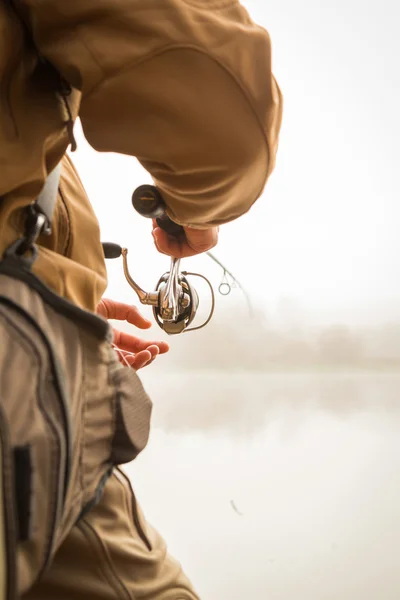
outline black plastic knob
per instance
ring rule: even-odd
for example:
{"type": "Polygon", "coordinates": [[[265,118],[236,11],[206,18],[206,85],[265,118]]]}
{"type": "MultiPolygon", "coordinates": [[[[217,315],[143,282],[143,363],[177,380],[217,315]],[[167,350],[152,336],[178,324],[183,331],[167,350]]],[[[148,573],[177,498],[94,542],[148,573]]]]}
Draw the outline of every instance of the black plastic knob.
{"type": "Polygon", "coordinates": [[[140,186],[132,193],[132,204],[136,211],[143,216],[149,218],[156,219],[158,225],[165,231],[172,236],[179,237],[184,234],[183,227],[170,219],[166,214],[165,209],[166,205],[162,196],[158,189],[154,186],[145,184],[145,185],[140,186]]]}
{"type": "Polygon", "coordinates": [[[113,259],[118,258],[121,256],[122,252],[122,248],[118,244],[109,242],[104,242],[103,244],[102,242],[103,252],[106,259],[113,259]]]}

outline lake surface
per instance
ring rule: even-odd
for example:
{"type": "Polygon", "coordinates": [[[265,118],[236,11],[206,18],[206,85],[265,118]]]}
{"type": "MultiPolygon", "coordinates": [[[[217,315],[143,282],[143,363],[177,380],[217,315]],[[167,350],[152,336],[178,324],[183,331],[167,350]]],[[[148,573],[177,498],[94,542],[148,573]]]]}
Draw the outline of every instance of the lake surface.
{"type": "Polygon", "coordinates": [[[181,376],[159,372],[155,368],[142,373],[142,379],[154,402],[153,426],[150,443],[144,453],[128,468],[134,487],[147,517],[167,539],[170,550],[180,561],[204,600],[399,600],[400,590],[400,373],[302,373],[282,374],[192,372],[181,376]]]}

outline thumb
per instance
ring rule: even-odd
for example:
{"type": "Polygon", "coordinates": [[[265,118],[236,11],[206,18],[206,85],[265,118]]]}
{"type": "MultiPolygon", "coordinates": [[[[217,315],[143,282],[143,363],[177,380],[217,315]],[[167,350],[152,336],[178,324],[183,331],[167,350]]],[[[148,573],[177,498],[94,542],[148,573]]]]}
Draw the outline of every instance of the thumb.
{"type": "Polygon", "coordinates": [[[184,227],[187,244],[197,253],[201,253],[206,251],[212,248],[217,245],[218,239],[218,228],[216,227],[211,228],[203,230],[186,227],[184,227]]]}

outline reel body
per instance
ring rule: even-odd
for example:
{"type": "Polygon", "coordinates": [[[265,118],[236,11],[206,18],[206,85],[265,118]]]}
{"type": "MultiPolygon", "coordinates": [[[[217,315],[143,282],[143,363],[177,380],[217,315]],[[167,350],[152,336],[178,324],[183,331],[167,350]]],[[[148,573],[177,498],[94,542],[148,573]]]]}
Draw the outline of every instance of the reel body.
{"type": "Polygon", "coordinates": [[[128,283],[136,293],[140,302],[145,305],[152,305],[154,318],[161,329],[170,335],[201,329],[211,320],[215,306],[215,297],[213,288],[209,280],[204,276],[198,273],[180,271],[180,259],[171,258],[170,270],[162,275],[157,282],[156,289],[151,292],[147,292],[140,287],[132,277],[129,270],[127,257],[128,249],[112,243],[103,243],[103,249],[106,258],[117,258],[122,255],[124,275],[128,283]],[[206,320],[200,325],[190,327],[195,318],[199,304],[199,295],[188,277],[196,277],[201,278],[207,282],[211,293],[211,307],[206,320]]]}
{"type": "Polygon", "coordinates": [[[152,306],[154,317],[158,325],[169,335],[173,335],[203,328],[211,319],[214,311],[215,303],[214,291],[210,282],[204,276],[197,273],[179,272],[180,259],[171,258],[170,270],[162,275],[158,281],[154,292],[147,293],[142,291],[132,278],[129,272],[127,260],[127,249],[122,249],[125,276],[128,282],[137,294],[141,302],[152,306]],[[208,283],[210,289],[212,302],[208,317],[201,325],[189,327],[195,318],[199,304],[199,295],[187,276],[200,277],[208,283]]]}
{"type": "Polygon", "coordinates": [[[184,332],[195,318],[199,302],[198,294],[194,288],[182,273],[178,277],[174,297],[173,307],[170,306],[169,298],[171,283],[171,271],[161,276],[156,286],[156,290],[159,295],[159,301],[157,306],[153,306],[153,311],[154,317],[159,326],[169,334],[175,334],[184,332]]]}

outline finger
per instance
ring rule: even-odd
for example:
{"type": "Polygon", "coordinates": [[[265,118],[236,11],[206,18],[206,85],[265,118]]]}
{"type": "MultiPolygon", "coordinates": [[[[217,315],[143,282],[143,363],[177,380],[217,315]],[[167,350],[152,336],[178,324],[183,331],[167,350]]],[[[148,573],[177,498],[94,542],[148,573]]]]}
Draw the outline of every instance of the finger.
{"type": "Polygon", "coordinates": [[[163,254],[177,258],[181,258],[193,256],[197,254],[196,251],[189,247],[184,237],[180,238],[175,237],[168,234],[165,231],[158,227],[153,230],[152,233],[155,245],[158,251],[163,254]]]}
{"type": "Polygon", "coordinates": [[[146,350],[151,353],[151,358],[147,363],[145,366],[147,366],[152,363],[154,362],[154,361],[160,353],[159,350],[160,349],[156,346],[151,346],[146,350]]]}
{"type": "MultiPolygon", "coordinates": [[[[153,345],[141,351],[141,352],[145,352],[150,354],[150,360],[154,360],[159,353],[159,348],[155,345],[153,345]]],[[[140,354],[140,352],[139,353],[136,354],[140,354]]]]}
{"type": "Polygon", "coordinates": [[[129,356],[135,356],[131,353],[127,353],[122,350],[116,346],[113,346],[115,352],[117,356],[118,360],[123,366],[127,366],[127,363],[129,363],[129,367],[132,359],[128,360],[129,356]]]}
{"type": "Polygon", "coordinates": [[[152,326],[152,322],[141,314],[137,307],[131,305],[127,314],[126,315],[125,320],[131,324],[141,329],[147,329],[152,326]]]}
{"type": "Polygon", "coordinates": [[[158,346],[156,345],[152,345],[148,347],[145,349],[149,352],[150,352],[152,359],[153,359],[160,354],[160,351],[158,346]]]}
{"type": "Polygon", "coordinates": [[[137,307],[123,303],[117,302],[111,299],[103,298],[100,302],[97,308],[97,312],[107,319],[114,320],[122,320],[130,323],[141,329],[146,329],[152,326],[151,321],[142,316],[137,307]]]}
{"type": "Polygon", "coordinates": [[[185,234],[188,246],[194,250],[198,253],[202,253],[207,251],[211,249],[217,245],[219,228],[215,227],[203,230],[196,229],[188,227],[185,227],[185,234]]]}
{"type": "Polygon", "coordinates": [[[147,350],[153,346],[157,348],[157,353],[163,354],[169,351],[169,346],[167,342],[161,341],[150,341],[141,339],[128,333],[124,332],[114,329],[114,344],[124,351],[131,352],[135,353],[143,350],[147,350]]]}
{"type": "Polygon", "coordinates": [[[152,232],[153,237],[157,250],[161,253],[178,258],[190,257],[207,251],[214,247],[218,241],[218,228],[214,227],[207,230],[199,230],[185,227],[185,236],[176,237],[168,234],[157,226],[152,232]]]}
{"type": "Polygon", "coordinates": [[[146,367],[152,364],[156,359],[158,355],[157,353],[156,355],[152,356],[153,357],[142,366],[145,367],[146,367]]]}
{"type": "Polygon", "coordinates": [[[156,342],[152,341],[153,342],[147,342],[150,344],[146,349],[150,351],[153,355],[156,351],[156,354],[164,354],[168,352],[170,348],[169,344],[167,342],[161,341],[156,342]]]}
{"type": "Polygon", "coordinates": [[[146,350],[134,354],[130,354],[125,356],[126,362],[128,362],[130,366],[137,370],[141,369],[152,361],[152,357],[151,353],[146,350]]]}
{"type": "Polygon", "coordinates": [[[141,351],[137,353],[126,352],[120,348],[115,348],[119,361],[125,366],[133,367],[136,371],[137,370],[154,362],[159,353],[159,350],[157,346],[152,346],[147,349],[141,351]]]}

